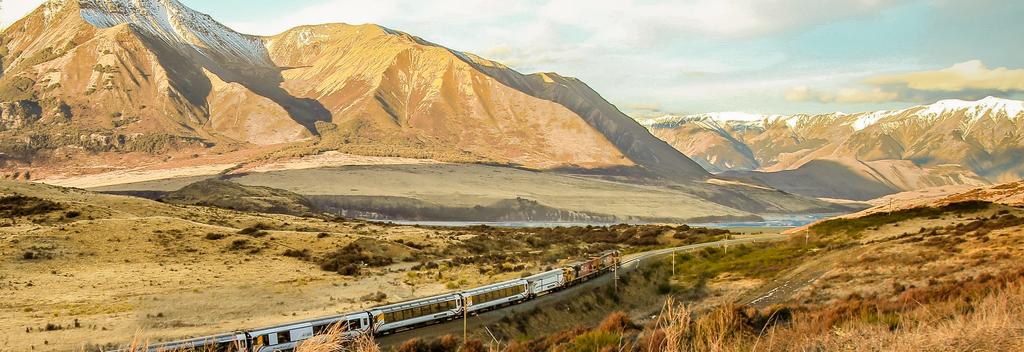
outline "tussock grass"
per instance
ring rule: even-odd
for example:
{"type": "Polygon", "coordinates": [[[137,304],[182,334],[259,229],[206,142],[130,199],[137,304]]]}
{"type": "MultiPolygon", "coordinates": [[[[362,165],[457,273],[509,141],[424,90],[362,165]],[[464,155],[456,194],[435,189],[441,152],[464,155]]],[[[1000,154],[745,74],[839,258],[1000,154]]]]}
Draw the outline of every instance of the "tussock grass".
{"type": "Polygon", "coordinates": [[[839,218],[822,222],[811,227],[811,231],[817,234],[824,235],[846,234],[855,235],[869,228],[882,226],[916,218],[922,218],[937,217],[947,213],[960,214],[973,213],[989,209],[993,203],[982,201],[965,201],[938,207],[921,207],[888,212],[877,213],[853,219],[839,218]]]}
{"type": "Polygon", "coordinates": [[[613,313],[595,329],[572,328],[535,341],[514,343],[500,351],[620,351],[624,352],[747,351],[1024,351],[1024,270],[996,277],[988,275],[961,282],[951,282],[930,287],[910,289],[895,298],[879,298],[867,299],[852,297],[829,306],[778,306],[760,310],[738,305],[725,305],[706,312],[697,312],[670,299],[656,319],[641,330],[617,329],[618,323],[629,319],[620,313],[613,313]]]}
{"type": "MultiPolygon", "coordinates": [[[[373,337],[366,334],[361,334],[355,337],[345,336],[346,331],[343,324],[336,324],[322,334],[314,336],[299,343],[293,352],[380,352],[381,350],[378,344],[374,341],[373,337]]],[[[158,345],[141,338],[136,338],[126,346],[84,347],[78,351],[83,352],[99,351],[120,348],[125,352],[224,352],[211,347],[172,349],[159,349],[158,345]]],[[[244,351],[243,346],[235,345],[230,348],[228,352],[244,351]]]]}

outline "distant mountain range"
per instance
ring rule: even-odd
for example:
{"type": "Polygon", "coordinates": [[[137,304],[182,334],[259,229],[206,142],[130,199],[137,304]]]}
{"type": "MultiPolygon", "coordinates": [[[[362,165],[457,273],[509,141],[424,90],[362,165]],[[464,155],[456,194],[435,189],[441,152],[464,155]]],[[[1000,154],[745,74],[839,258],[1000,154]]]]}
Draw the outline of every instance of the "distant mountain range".
{"type": "MultiPolygon", "coordinates": [[[[487,172],[519,175],[508,167],[548,172],[546,180],[572,183],[577,179],[560,173],[601,177],[585,184],[637,190],[639,197],[614,199],[631,208],[648,194],[674,194],[672,209],[644,209],[627,214],[612,208],[607,214],[647,217],[654,213],[688,214],[687,218],[722,217],[751,218],[754,213],[818,212],[843,211],[846,207],[753,184],[719,179],[609,103],[580,80],[552,73],[522,74],[494,61],[444,47],[409,34],[376,25],[329,24],[298,27],[273,36],[243,35],[174,0],[50,0],[0,33],[0,177],[66,184],[103,185],[175,179],[174,183],[249,172],[264,164],[296,165],[327,155],[397,157],[500,166],[487,172]]],[[[358,187],[331,186],[332,193],[323,194],[322,178],[285,182],[289,189],[338,197],[358,192],[358,187]]],[[[519,190],[509,198],[485,199],[489,202],[516,201],[516,196],[543,185],[515,183],[504,188],[519,190]]],[[[416,181],[429,185],[458,175],[414,174],[416,181]]],[[[438,191],[477,200],[459,188],[438,191]]],[[[588,205],[575,203],[553,211],[579,211],[588,205]]],[[[452,171],[473,174],[469,164],[450,167],[452,171]]],[[[378,194],[359,194],[377,200],[378,194]]]]}
{"type": "Polygon", "coordinates": [[[36,174],[88,172],[99,161],[115,159],[123,166],[151,161],[149,156],[94,158],[84,164],[76,162],[98,154],[148,153],[159,158],[215,148],[231,151],[262,148],[261,155],[303,155],[334,149],[361,154],[503,164],[539,169],[596,169],[639,168],[661,176],[683,180],[700,180],[711,176],[697,164],[653,136],[579,80],[548,73],[524,75],[492,61],[437,45],[408,34],[375,25],[330,24],[298,27],[272,37],[243,35],[174,0],[51,0],[0,33],[0,165],[7,169],[30,167],[36,174]],[[263,146],[291,144],[287,151],[263,146]]]}
{"type": "Polygon", "coordinates": [[[837,113],[814,115],[760,115],[737,113],[725,113],[682,116],[667,116],[642,121],[652,132],[711,171],[722,175],[760,182],[787,191],[812,196],[864,200],[898,192],[945,185],[981,185],[1019,180],[1024,174],[1024,102],[990,97],[978,101],[944,100],[934,104],[893,111],[882,111],[851,114],[837,113]]]}

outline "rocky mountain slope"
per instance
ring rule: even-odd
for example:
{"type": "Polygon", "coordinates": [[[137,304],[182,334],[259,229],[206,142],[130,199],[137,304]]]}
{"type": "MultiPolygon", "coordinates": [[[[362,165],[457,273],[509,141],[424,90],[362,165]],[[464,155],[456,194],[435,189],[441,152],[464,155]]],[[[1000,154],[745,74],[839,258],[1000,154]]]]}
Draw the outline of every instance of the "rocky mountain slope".
{"type": "Polygon", "coordinates": [[[498,163],[541,169],[580,169],[641,168],[666,177],[690,180],[707,178],[708,174],[697,164],[653,136],[580,81],[551,74],[523,75],[495,62],[433,44],[415,36],[379,26],[333,24],[297,27],[275,36],[263,37],[240,34],[174,0],[51,0],[0,33],[0,156],[4,169],[26,168],[38,175],[57,172],[44,166],[63,166],[61,172],[90,172],[72,165],[84,154],[139,153],[138,164],[176,154],[199,155],[270,145],[288,155],[308,155],[331,149],[370,155],[425,157],[443,160],[498,163]]]}
{"type": "Polygon", "coordinates": [[[714,172],[727,172],[734,177],[751,178],[787,191],[816,196],[865,199],[906,190],[957,184],[976,185],[1017,180],[1024,175],[1024,102],[990,97],[977,101],[945,100],[929,105],[900,110],[849,114],[837,113],[817,115],[769,116],[728,113],[685,116],[670,116],[643,121],[651,131],[714,172]],[[797,188],[782,183],[797,174],[820,178],[827,173],[831,175],[820,184],[797,188]],[[861,191],[848,190],[850,184],[861,191]]]}

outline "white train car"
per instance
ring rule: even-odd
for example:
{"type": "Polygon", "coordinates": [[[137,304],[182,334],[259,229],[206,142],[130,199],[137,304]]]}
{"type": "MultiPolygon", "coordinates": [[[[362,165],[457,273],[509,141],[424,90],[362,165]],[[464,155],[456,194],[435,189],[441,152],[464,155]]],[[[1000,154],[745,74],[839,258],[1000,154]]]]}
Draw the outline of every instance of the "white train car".
{"type": "Polygon", "coordinates": [[[461,292],[468,314],[497,307],[507,304],[513,304],[520,301],[526,300],[529,296],[529,283],[523,279],[517,279],[485,286],[461,292]]]}
{"type": "Polygon", "coordinates": [[[284,326],[254,330],[250,332],[252,351],[257,352],[291,351],[303,341],[317,335],[322,334],[337,325],[344,329],[345,335],[352,336],[368,332],[371,326],[370,315],[366,312],[348,314],[304,321],[284,326]]]}
{"type": "Polygon", "coordinates": [[[188,351],[195,350],[200,351],[223,352],[246,352],[248,349],[248,342],[247,335],[241,332],[204,337],[169,343],[155,345],[148,348],[151,352],[174,351],[188,351]]]}
{"type": "Polygon", "coordinates": [[[447,294],[388,305],[370,309],[369,314],[371,315],[375,334],[386,334],[428,323],[453,319],[462,313],[462,297],[456,293],[447,294]]]}
{"type": "Polygon", "coordinates": [[[529,294],[531,298],[546,294],[561,288],[566,284],[565,270],[560,268],[527,277],[523,279],[529,283],[529,294]]]}

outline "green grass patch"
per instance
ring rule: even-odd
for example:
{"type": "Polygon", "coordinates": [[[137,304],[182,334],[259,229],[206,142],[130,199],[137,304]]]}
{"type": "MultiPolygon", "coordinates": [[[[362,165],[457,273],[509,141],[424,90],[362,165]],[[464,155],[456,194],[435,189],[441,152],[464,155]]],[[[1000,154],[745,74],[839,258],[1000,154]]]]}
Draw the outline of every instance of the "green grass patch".
{"type": "Polygon", "coordinates": [[[676,277],[682,281],[694,283],[713,278],[724,273],[732,273],[748,277],[761,278],[768,277],[788,268],[799,262],[804,256],[813,252],[819,243],[812,243],[805,245],[791,242],[784,244],[762,244],[742,245],[729,248],[706,248],[696,252],[678,255],[676,259],[676,277]]]}

